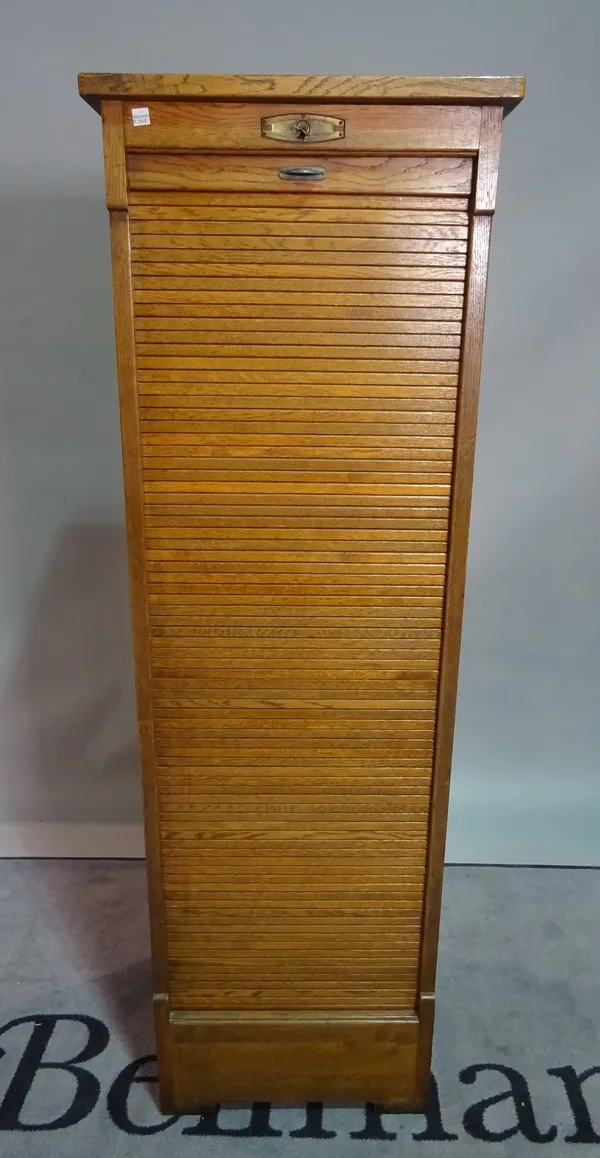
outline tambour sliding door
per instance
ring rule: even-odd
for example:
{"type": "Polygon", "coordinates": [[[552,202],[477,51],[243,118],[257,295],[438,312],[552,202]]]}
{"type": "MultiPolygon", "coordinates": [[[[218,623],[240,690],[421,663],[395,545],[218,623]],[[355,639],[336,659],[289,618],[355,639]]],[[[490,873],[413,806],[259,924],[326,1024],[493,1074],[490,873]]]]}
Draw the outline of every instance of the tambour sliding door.
{"type": "Polygon", "coordinates": [[[358,78],[334,107],[300,85],[291,105],[209,103],[211,77],[200,92],[160,91],[168,78],[82,78],[81,92],[102,102],[112,243],[141,747],[143,763],[162,1107],[187,1110],[219,1101],[373,1100],[401,1109],[424,1105],[431,1048],[436,947],[466,553],[488,243],[503,104],[518,100],[517,81],[483,99],[474,80],[465,105],[445,104],[441,80],[429,105],[361,94],[358,78]]]}
{"type": "Polygon", "coordinates": [[[403,198],[324,197],[240,195],[174,197],[177,205],[153,194],[131,204],[132,263],[144,486],[156,741],[167,913],[171,1008],[214,1009],[225,1000],[231,1009],[413,1009],[416,1000],[438,671],[467,237],[466,200],[443,210],[404,208],[403,198]],[[204,330],[205,313],[217,307],[219,329],[204,330]]]}

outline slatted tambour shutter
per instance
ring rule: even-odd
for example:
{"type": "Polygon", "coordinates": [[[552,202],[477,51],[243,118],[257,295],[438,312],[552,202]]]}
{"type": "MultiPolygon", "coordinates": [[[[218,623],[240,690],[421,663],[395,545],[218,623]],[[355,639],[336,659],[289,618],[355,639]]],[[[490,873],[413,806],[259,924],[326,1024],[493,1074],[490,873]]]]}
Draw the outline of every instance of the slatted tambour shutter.
{"type": "Polygon", "coordinates": [[[80,76],[80,92],[102,112],[111,239],[154,976],[155,1019],[161,1105],[166,1112],[190,1111],[219,1102],[371,1101],[395,1109],[424,1108],[429,1084],[443,855],[457,680],[487,266],[502,116],[524,93],[520,78],[98,76],[80,76]],[[310,178],[282,179],[300,162],[310,178]]]}
{"type": "Polygon", "coordinates": [[[466,199],[353,196],[133,195],[131,235],[145,502],[153,678],[171,1001],[173,1009],[413,1009],[416,1000],[468,223],[466,199]]]}

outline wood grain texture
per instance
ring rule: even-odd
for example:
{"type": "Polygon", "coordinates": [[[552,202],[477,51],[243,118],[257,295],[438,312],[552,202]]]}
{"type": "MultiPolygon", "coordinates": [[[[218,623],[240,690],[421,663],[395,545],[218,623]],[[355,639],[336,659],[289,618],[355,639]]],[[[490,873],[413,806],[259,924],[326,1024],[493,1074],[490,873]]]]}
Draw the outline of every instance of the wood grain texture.
{"type": "MultiPolygon", "coordinates": [[[[319,246],[311,245],[301,252],[285,252],[285,243],[282,239],[282,253],[276,256],[267,248],[249,254],[247,245],[239,249],[233,244],[227,247],[234,251],[225,255],[215,250],[179,249],[170,242],[165,248],[156,249],[136,246],[131,257],[136,262],[189,264],[191,268],[185,271],[192,276],[195,271],[194,266],[200,262],[204,265],[208,262],[221,263],[225,260],[236,264],[245,263],[254,271],[258,264],[270,265],[283,263],[287,265],[310,266],[319,263],[319,246]],[[314,255],[312,249],[318,249],[314,255]]],[[[388,251],[388,246],[384,245],[385,259],[375,247],[375,253],[369,251],[369,244],[365,241],[365,250],[352,253],[351,269],[361,265],[372,266],[410,266],[421,268],[425,266],[465,268],[466,244],[462,253],[409,251],[393,253],[388,251]]],[[[348,266],[348,252],[339,252],[327,245],[329,268],[337,265],[348,266]]],[[[362,239],[356,239],[355,247],[349,246],[348,251],[359,250],[362,239]]],[[[302,276],[302,269],[298,269],[297,276],[302,276]]],[[[417,276],[413,273],[398,276],[417,276]]],[[[438,273],[431,276],[444,276],[438,273]]]]}
{"type": "MultiPolygon", "coordinates": [[[[318,316],[293,318],[240,316],[234,319],[205,316],[200,327],[189,321],[187,315],[172,317],[138,311],[136,319],[138,342],[179,341],[192,340],[195,344],[206,343],[234,342],[243,338],[248,344],[293,343],[304,341],[326,345],[331,341],[329,320],[318,316]],[[250,332],[255,335],[253,339],[246,337],[250,332]]],[[[369,345],[376,341],[378,345],[460,347],[461,324],[459,320],[428,319],[391,321],[383,318],[344,317],[342,313],[337,316],[336,339],[338,345],[356,346],[369,345]]]]}
{"type": "Polygon", "coordinates": [[[106,203],[108,210],[127,210],[128,195],[123,123],[123,109],[120,101],[102,101],[102,114],[105,184],[106,203]]]}
{"type": "MultiPolygon", "coordinates": [[[[289,304],[289,299],[279,297],[276,319],[282,322],[316,320],[326,323],[337,318],[342,324],[356,320],[358,331],[362,322],[414,320],[418,322],[435,321],[460,321],[462,317],[462,296],[457,295],[450,299],[434,295],[424,300],[417,295],[401,294],[390,305],[372,306],[351,298],[347,303],[340,301],[339,294],[334,307],[323,303],[319,305],[289,304]]],[[[189,318],[219,318],[225,322],[248,318],[265,322],[264,311],[257,301],[238,300],[222,301],[221,305],[201,299],[196,302],[181,301],[177,298],[172,302],[160,302],[160,294],[139,294],[135,306],[136,321],[146,318],[170,318],[175,315],[182,320],[189,318]]],[[[428,332],[424,325],[421,332],[428,332]]]]}
{"type": "Polygon", "coordinates": [[[523,94],[522,82],[507,79],[100,76],[79,79],[86,99],[102,101],[112,245],[136,667],[155,972],[155,1019],[162,1109],[177,1112],[245,1100],[375,1101],[389,1108],[422,1109],[427,1098],[444,843],[457,681],[490,223],[494,206],[502,115],[523,94]],[[261,116],[289,110],[298,99],[304,109],[345,117],[348,134],[320,150],[257,137],[261,116]],[[292,155],[328,169],[325,183],[294,188],[276,175],[292,155]],[[134,128],[130,111],[139,100],[150,107],[150,126],[134,128]]]}
{"type": "MultiPolygon", "coordinates": [[[[283,143],[261,136],[261,119],[291,112],[289,105],[272,103],[241,103],[153,101],[148,105],[151,124],[140,126],[133,123],[132,110],[136,103],[128,102],[123,105],[126,148],[130,149],[233,150],[284,151],[302,156],[310,143],[298,141],[283,143]]],[[[345,120],[345,136],[318,146],[326,152],[391,153],[399,151],[453,153],[474,153],[478,150],[481,109],[474,105],[464,107],[411,105],[399,106],[392,110],[376,105],[339,105],[319,104],[318,114],[345,120]]]]}
{"type": "Polygon", "coordinates": [[[423,1109],[427,1106],[430,1092],[431,1076],[431,1063],[435,1015],[435,994],[420,992],[417,1008],[419,1023],[419,1031],[416,1064],[416,1075],[414,1097],[414,1105],[423,1109]]]}
{"type": "Polygon", "coordinates": [[[475,188],[474,209],[475,214],[493,214],[495,208],[502,127],[502,106],[491,106],[481,110],[481,131],[477,165],[475,188]]]}
{"type": "Polygon", "coordinates": [[[285,100],[301,98],[306,101],[379,102],[390,105],[397,103],[469,104],[502,103],[507,112],[522,100],[525,93],[524,77],[455,77],[268,75],[225,75],[101,73],[80,73],[78,77],[79,94],[95,108],[102,98],[116,97],[131,100],[266,100],[285,100]]]}
{"type": "Polygon", "coordinates": [[[161,778],[161,828],[166,888],[171,1010],[248,1009],[282,1009],[314,1007],[318,991],[325,1007],[415,1006],[429,808],[410,808],[394,797],[417,762],[430,783],[456,397],[461,322],[433,317],[425,304],[430,281],[462,293],[466,250],[462,208],[417,226],[424,237],[407,237],[395,203],[373,208],[376,229],[388,230],[368,265],[348,227],[372,229],[367,198],[354,198],[351,208],[334,203],[338,234],[313,233],[312,203],[283,210],[280,197],[261,198],[261,208],[287,232],[266,248],[235,194],[221,197],[216,220],[198,215],[212,197],[201,192],[185,210],[185,247],[175,244],[183,219],[170,222],[167,249],[144,243],[161,193],[139,207],[132,271],[137,294],[163,276],[174,289],[173,307],[153,332],[153,315],[137,329],[138,386],[141,417],[156,738],[160,762],[192,760],[184,780],[161,778]],[[416,322],[398,310],[389,317],[345,315],[338,296],[355,280],[365,294],[406,270],[420,313],[416,322]],[[370,925],[339,909],[324,929],[312,919],[325,863],[330,904],[359,903],[367,886],[403,905],[369,956],[370,925]],[[298,778],[279,779],[278,813],[261,805],[261,786],[276,783],[268,769],[293,755],[318,772],[330,808],[308,807],[298,797],[298,778]],[[211,923],[215,900],[235,894],[246,904],[250,894],[282,909],[293,891],[295,921],[270,934],[254,904],[252,929],[242,907],[235,909],[234,927],[211,923]],[[263,761],[252,797],[237,777],[218,815],[207,796],[211,761],[234,751],[246,770],[257,756],[263,761]],[[283,320],[280,303],[261,301],[261,280],[273,288],[297,278],[299,309],[313,290],[308,257],[319,275],[321,299],[330,312],[326,336],[322,312],[283,320]],[[215,316],[222,330],[203,329],[215,274],[226,278],[229,295],[239,277],[256,314],[233,332],[225,304],[215,316]],[[355,814],[347,792],[356,753],[360,754],[375,796],[355,814]],[[411,517],[384,528],[378,502],[410,505],[411,517]],[[347,795],[336,808],[327,772],[341,761],[347,795]],[[191,285],[201,312],[180,314],[191,285]],[[381,763],[392,752],[397,774],[392,786],[381,763]],[[358,624],[338,609],[356,607],[358,599],[365,615],[358,624]],[[302,513],[301,499],[319,503],[319,513],[302,513]],[[232,264],[231,236],[244,263],[232,264]],[[460,259],[460,266],[439,263],[440,254],[460,259]],[[393,262],[394,254],[407,254],[412,265],[393,262]],[[288,265],[280,258],[299,253],[301,260],[288,265]],[[304,593],[306,608],[289,600],[304,593]],[[369,325],[366,343],[356,325],[369,325]],[[346,212],[362,218],[346,225],[346,212]],[[198,919],[190,924],[190,902],[198,919]]]}
{"type": "MultiPolygon", "coordinates": [[[[144,795],[144,814],[151,935],[155,994],[167,993],[167,955],[158,802],[155,775],[155,758],[147,570],[144,536],[144,517],[138,399],[137,395],[128,220],[126,210],[111,210],[110,224],[118,377],[129,562],[130,592],[135,664],[138,727],[144,795]]],[[[164,1057],[164,1010],[156,1008],[162,1028],[158,1036],[164,1057]]],[[[117,143],[106,150],[107,162],[112,165],[117,143]]],[[[111,130],[114,119],[110,119],[105,129],[105,141],[111,130]]]]}
{"type": "Polygon", "coordinates": [[[470,158],[458,156],[374,156],[348,157],[337,154],[303,153],[298,165],[324,167],[326,175],[324,180],[280,180],[279,168],[290,164],[289,153],[248,156],[241,154],[235,156],[187,153],[139,152],[129,152],[127,165],[129,186],[132,190],[196,191],[211,190],[241,190],[289,194],[309,188],[314,194],[359,193],[468,194],[471,187],[473,165],[470,158]]]}
{"type": "Polygon", "coordinates": [[[358,202],[353,195],[336,194],[326,201],[315,204],[310,192],[287,192],[285,202],[280,204],[267,194],[229,193],[225,208],[218,193],[206,194],[201,200],[191,192],[166,192],[158,199],[152,192],[139,191],[131,193],[130,200],[132,219],[151,222],[169,220],[216,222],[225,220],[233,231],[239,222],[291,222],[300,223],[308,217],[310,223],[334,222],[336,218],[342,223],[374,223],[379,226],[416,221],[423,225],[440,223],[461,226],[467,225],[471,199],[467,196],[392,196],[375,193],[365,196],[358,202]],[[244,211],[237,214],[238,222],[231,221],[231,208],[244,211]],[[345,210],[343,217],[339,218],[339,209],[345,210]],[[429,213],[434,213],[435,217],[429,219],[429,213]]]}
{"type": "Polygon", "coordinates": [[[136,296],[164,280],[173,299],[168,315],[137,313],[136,350],[142,445],[156,742],[161,768],[161,829],[167,909],[171,1009],[311,1009],[320,993],[325,1008],[415,1008],[429,807],[406,807],[401,794],[415,763],[422,768],[426,803],[431,775],[460,347],[460,319],[431,316],[429,285],[453,290],[447,297],[462,303],[467,237],[463,205],[411,226],[424,236],[407,235],[396,199],[333,198],[336,234],[319,233],[314,200],[261,194],[248,208],[235,193],[196,194],[167,228],[156,215],[163,193],[138,205],[132,270],[136,296]],[[291,768],[280,781],[276,812],[262,805],[260,787],[272,784],[282,761],[293,757],[320,775],[321,809],[303,804],[291,768]],[[375,939],[368,924],[341,909],[364,896],[365,888],[402,903],[401,916],[375,939]],[[239,771],[219,814],[208,797],[212,763],[235,751],[239,771]],[[408,284],[419,314],[373,312],[375,292],[408,284]],[[237,891],[234,925],[189,920],[190,904],[202,913],[208,890],[224,904],[237,891]],[[328,897],[341,907],[325,928],[312,920],[325,864],[328,897]],[[347,795],[357,754],[374,793],[370,806],[347,795]],[[281,908],[294,893],[294,920],[269,933],[265,900],[281,908]],[[282,230],[266,245],[247,216],[258,208],[282,230]],[[346,287],[356,285],[369,301],[366,316],[344,305],[346,287]],[[261,758],[253,795],[241,789],[241,772],[261,758]],[[352,226],[377,242],[365,261],[352,226]],[[336,807],[341,781],[329,782],[338,761],[345,777],[345,803],[336,807]],[[241,293],[247,295],[253,316],[235,314],[241,293]],[[209,314],[220,276],[226,299],[209,314]],[[298,318],[280,313],[291,291],[298,318]],[[245,916],[248,886],[254,896],[252,927],[245,916]],[[169,761],[189,761],[184,781],[169,761]],[[197,295],[194,313],[184,312],[189,291],[197,295]],[[318,285],[319,306],[303,315],[318,285]],[[395,760],[393,784],[381,761],[395,760]]]}
{"type": "Polygon", "coordinates": [[[261,1016],[229,1012],[208,1014],[176,1012],[171,1015],[170,1028],[173,1044],[175,1082],[171,1098],[164,1098],[163,1111],[196,1110],[201,1103],[233,1100],[243,1103],[270,1100],[273,1088],[280,1090],[280,1101],[287,1105],[319,1100],[324,1087],[330,1089],[332,1102],[363,1104],[366,1098],[396,1109],[407,1109],[413,1102],[418,1026],[417,1018],[386,1011],[373,1015],[365,1011],[355,1018],[334,1010],[302,1013],[284,1016],[272,1013],[261,1016]],[[294,1067],[289,1066],[290,1056],[294,1057],[294,1067]]]}
{"type": "Polygon", "coordinates": [[[457,428],[450,525],[450,538],[447,576],[434,765],[434,772],[420,978],[420,992],[430,994],[434,992],[436,971],[447,816],[457,691],[475,446],[491,224],[491,216],[473,217],[465,312],[460,391],[457,415],[457,428]]]}
{"type": "Polygon", "coordinates": [[[157,1063],[160,1075],[158,1086],[159,1107],[162,1113],[169,1113],[175,1101],[172,1037],[170,1022],[169,998],[167,993],[155,992],[153,998],[153,1005],[154,1023],[157,1063]]]}

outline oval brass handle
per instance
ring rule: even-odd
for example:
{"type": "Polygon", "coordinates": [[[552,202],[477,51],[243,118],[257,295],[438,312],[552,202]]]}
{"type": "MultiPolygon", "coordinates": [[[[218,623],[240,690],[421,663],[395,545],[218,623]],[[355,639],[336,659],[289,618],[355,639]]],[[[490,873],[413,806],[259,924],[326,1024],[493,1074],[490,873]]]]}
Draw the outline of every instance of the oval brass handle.
{"type": "Polygon", "coordinates": [[[326,172],[325,168],[314,166],[287,166],[279,169],[279,178],[286,180],[294,180],[298,179],[305,180],[321,180],[325,178],[326,172]]]}

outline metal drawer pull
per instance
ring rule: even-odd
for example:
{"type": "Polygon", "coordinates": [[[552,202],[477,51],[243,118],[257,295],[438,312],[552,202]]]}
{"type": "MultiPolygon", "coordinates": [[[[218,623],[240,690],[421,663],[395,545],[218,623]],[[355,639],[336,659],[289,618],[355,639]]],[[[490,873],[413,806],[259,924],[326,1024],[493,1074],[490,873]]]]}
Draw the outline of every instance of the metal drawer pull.
{"type": "Polygon", "coordinates": [[[326,175],[326,171],[323,167],[295,166],[287,166],[279,169],[279,175],[282,180],[294,180],[298,179],[307,180],[323,180],[326,175]]]}

